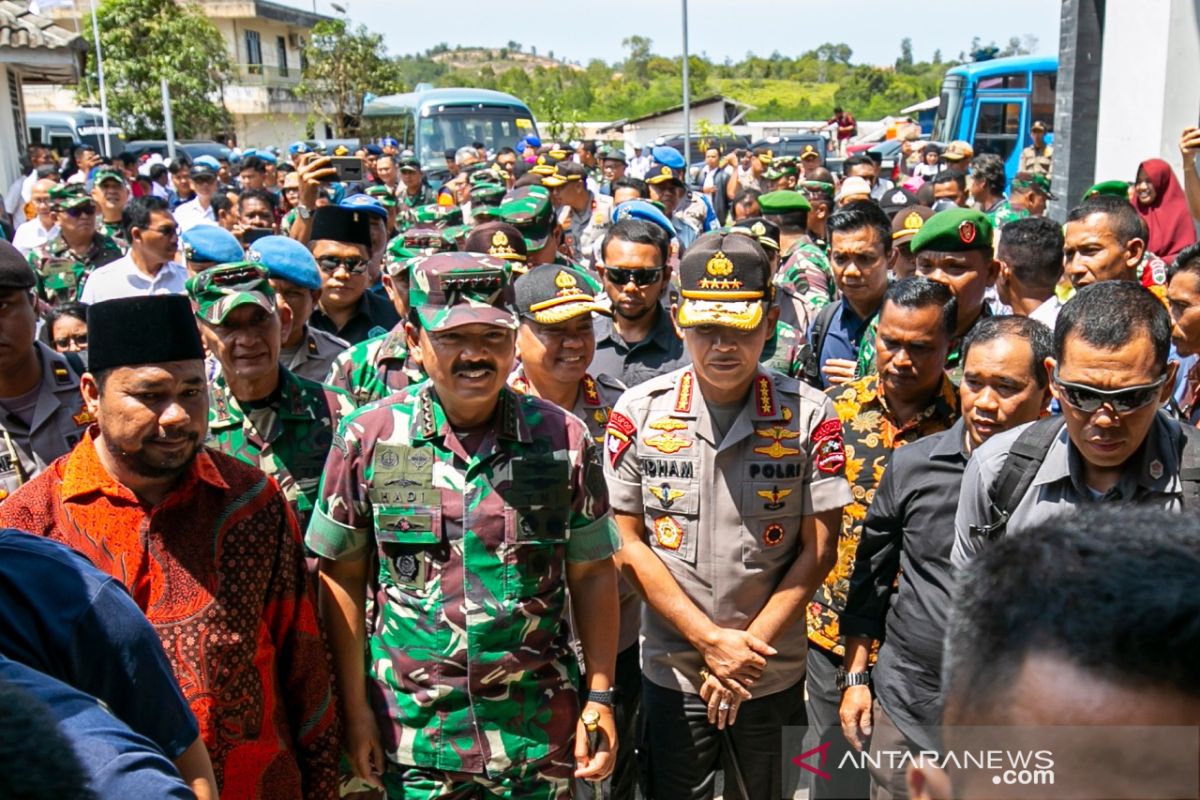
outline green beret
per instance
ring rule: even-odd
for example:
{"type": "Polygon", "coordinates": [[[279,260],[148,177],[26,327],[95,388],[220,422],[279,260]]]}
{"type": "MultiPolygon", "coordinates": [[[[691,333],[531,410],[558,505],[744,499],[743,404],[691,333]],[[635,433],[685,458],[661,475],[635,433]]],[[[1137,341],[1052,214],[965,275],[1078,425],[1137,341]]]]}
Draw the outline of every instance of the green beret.
{"type": "Polygon", "coordinates": [[[1084,194],[1082,199],[1085,200],[1097,195],[1108,195],[1128,199],[1129,182],[1117,180],[1110,180],[1098,183],[1089,188],[1084,194]]]}
{"type": "Polygon", "coordinates": [[[913,237],[910,244],[911,253],[915,254],[923,250],[931,250],[947,252],[963,252],[975,250],[991,250],[993,245],[993,225],[985,214],[975,209],[965,208],[953,208],[936,213],[925,222],[913,237]]]}
{"type": "Polygon", "coordinates": [[[798,212],[807,212],[811,210],[811,205],[803,194],[794,190],[779,190],[763,194],[758,198],[760,207],[764,215],[774,215],[798,212]]]}

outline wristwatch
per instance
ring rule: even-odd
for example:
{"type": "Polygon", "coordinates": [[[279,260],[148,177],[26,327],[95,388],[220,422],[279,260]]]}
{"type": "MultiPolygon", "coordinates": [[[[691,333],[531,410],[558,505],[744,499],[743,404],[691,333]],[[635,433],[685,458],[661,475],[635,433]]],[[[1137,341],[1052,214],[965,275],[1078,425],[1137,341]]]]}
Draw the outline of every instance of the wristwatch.
{"type": "Polygon", "coordinates": [[[870,670],[859,672],[847,672],[843,667],[839,667],[837,671],[836,684],[839,691],[843,691],[847,688],[854,686],[868,686],[870,683],[870,670]]]}
{"type": "Polygon", "coordinates": [[[299,204],[296,206],[298,215],[301,219],[306,220],[312,219],[313,211],[303,204],[299,204]]]}
{"type": "Polygon", "coordinates": [[[585,701],[597,703],[605,706],[611,708],[613,703],[614,692],[611,689],[606,691],[589,691],[586,696],[585,701]]]}

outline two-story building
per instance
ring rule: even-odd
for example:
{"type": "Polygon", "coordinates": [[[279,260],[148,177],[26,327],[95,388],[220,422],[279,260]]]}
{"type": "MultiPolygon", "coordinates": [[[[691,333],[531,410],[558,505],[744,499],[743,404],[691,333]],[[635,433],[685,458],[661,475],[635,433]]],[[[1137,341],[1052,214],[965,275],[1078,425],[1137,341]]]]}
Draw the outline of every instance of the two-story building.
{"type": "MultiPolygon", "coordinates": [[[[223,38],[233,70],[220,98],[231,115],[237,145],[243,148],[282,145],[305,138],[310,109],[293,92],[301,79],[303,47],[311,29],[319,22],[330,17],[269,0],[193,0],[213,22],[223,38]]],[[[55,111],[77,107],[74,86],[45,86],[26,93],[25,104],[28,111],[55,111]]],[[[90,0],[75,0],[74,6],[63,6],[47,9],[47,13],[61,27],[73,31],[90,24],[90,0]]],[[[332,133],[323,122],[317,120],[314,135],[318,138],[330,138],[332,133]]]]}

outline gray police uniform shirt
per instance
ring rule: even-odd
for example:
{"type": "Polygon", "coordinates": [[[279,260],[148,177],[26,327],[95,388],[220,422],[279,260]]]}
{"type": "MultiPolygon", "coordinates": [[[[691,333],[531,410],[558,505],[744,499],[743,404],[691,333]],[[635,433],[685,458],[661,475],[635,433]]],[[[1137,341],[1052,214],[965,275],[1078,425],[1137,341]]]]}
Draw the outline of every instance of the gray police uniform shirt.
{"type": "Polygon", "coordinates": [[[56,459],[70,451],[81,439],[88,426],[94,419],[84,408],[79,386],[79,376],[65,357],[41,342],[35,342],[42,368],[42,374],[31,424],[27,425],[0,403],[0,429],[3,433],[0,443],[0,499],[7,497],[21,485],[39,473],[56,459]]]}
{"type": "MultiPolygon", "coordinates": [[[[845,475],[840,423],[831,401],[820,392],[786,376],[759,367],[748,398],[722,438],[689,366],[627,390],[610,417],[603,462],[612,508],[643,517],[646,541],[684,592],[716,625],[744,630],[767,603],[781,579],[801,554],[802,517],[841,508],[853,499],[845,475]]],[[[647,604],[642,625],[642,667],[645,677],[661,686],[696,695],[703,658],[673,626],[647,604]]],[[[769,659],[762,677],[751,689],[756,698],[793,687],[804,675],[806,644],[802,620],[772,643],[779,655],[769,659]]]]}
{"type": "Polygon", "coordinates": [[[280,352],[280,363],[297,376],[318,382],[325,382],[333,362],[337,356],[350,347],[348,342],[330,333],[306,325],[305,335],[301,339],[296,349],[289,353],[280,352]]]}
{"type": "Polygon", "coordinates": [[[611,197],[593,193],[587,207],[581,212],[576,212],[565,204],[559,211],[559,221],[566,235],[570,238],[575,261],[588,270],[592,269],[599,259],[599,247],[611,224],[613,202],[611,197]]]}
{"type": "MultiPolygon", "coordinates": [[[[1118,484],[1096,501],[1084,481],[1081,457],[1069,438],[1065,425],[1053,442],[1029,489],[1010,517],[1005,530],[1005,536],[1040,524],[1080,506],[1095,502],[1133,503],[1155,506],[1174,511],[1182,511],[1182,486],[1178,476],[1185,435],[1177,422],[1164,411],[1158,411],[1142,448],[1132,456],[1118,484]]],[[[955,523],[955,542],[951,557],[951,564],[959,570],[989,544],[984,536],[970,534],[971,527],[988,525],[995,521],[988,493],[996,481],[1012,444],[1028,424],[994,436],[975,451],[964,474],[955,523]]]]}

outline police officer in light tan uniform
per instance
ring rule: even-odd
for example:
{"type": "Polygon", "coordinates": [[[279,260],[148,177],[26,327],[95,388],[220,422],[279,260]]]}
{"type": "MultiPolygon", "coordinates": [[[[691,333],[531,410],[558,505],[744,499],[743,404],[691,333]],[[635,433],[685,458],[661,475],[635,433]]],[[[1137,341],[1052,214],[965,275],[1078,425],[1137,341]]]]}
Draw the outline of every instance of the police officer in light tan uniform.
{"type": "Polygon", "coordinates": [[[642,634],[643,701],[651,797],[711,798],[717,765],[731,742],[737,759],[726,758],[726,788],[744,782],[750,797],[781,797],[780,729],[802,718],[805,640],[802,621],[805,604],[833,564],[835,541],[842,507],[851,500],[839,422],[831,402],[816,389],[758,366],[759,355],[776,324],[769,259],[758,243],[748,236],[718,232],[702,235],[685,253],[680,265],[681,303],[676,314],[693,364],[626,391],[610,417],[604,457],[610,500],[624,544],[617,563],[645,600],[642,634]]]}
{"type": "Polygon", "coordinates": [[[83,364],[73,353],[69,359],[36,339],[37,320],[35,294],[36,276],[25,258],[9,243],[0,241],[0,501],[41,471],[55,459],[72,449],[93,419],[84,409],[79,387],[83,364]]]}

